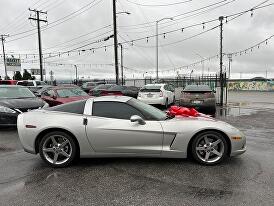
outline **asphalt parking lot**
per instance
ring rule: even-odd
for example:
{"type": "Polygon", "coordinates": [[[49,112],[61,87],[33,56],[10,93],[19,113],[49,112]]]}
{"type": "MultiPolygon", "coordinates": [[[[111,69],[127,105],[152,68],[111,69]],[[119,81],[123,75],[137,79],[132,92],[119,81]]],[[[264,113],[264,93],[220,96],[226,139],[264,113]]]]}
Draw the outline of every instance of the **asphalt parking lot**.
{"type": "Polygon", "coordinates": [[[247,152],[241,156],[229,159],[217,166],[208,167],[197,164],[190,160],[170,159],[135,159],[131,158],[83,159],[69,168],[57,169],[49,168],[39,157],[24,152],[20,145],[16,130],[0,130],[0,205],[274,205],[274,117],[274,109],[252,108],[242,108],[234,105],[227,110],[218,113],[217,117],[241,129],[247,135],[247,152]],[[220,117],[220,113],[228,114],[220,117]]]}

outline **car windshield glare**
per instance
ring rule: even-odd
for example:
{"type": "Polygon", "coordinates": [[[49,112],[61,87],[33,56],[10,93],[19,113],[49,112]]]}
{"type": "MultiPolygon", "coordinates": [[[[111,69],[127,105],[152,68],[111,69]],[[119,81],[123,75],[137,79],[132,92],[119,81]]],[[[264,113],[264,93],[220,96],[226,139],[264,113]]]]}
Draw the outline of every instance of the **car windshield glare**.
{"type": "Polygon", "coordinates": [[[134,107],[143,113],[144,113],[148,120],[159,120],[157,121],[165,120],[167,116],[168,115],[164,112],[152,106],[142,102],[136,99],[133,98],[128,101],[128,104],[134,107]]]}
{"type": "Polygon", "coordinates": [[[57,93],[59,97],[65,97],[80,96],[87,96],[89,95],[82,90],[78,88],[62,88],[64,89],[59,89],[58,88],[57,93]]]}
{"type": "Polygon", "coordinates": [[[27,88],[23,87],[22,87],[2,87],[4,88],[0,88],[0,98],[32,98],[36,96],[27,88]]]}
{"type": "Polygon", "coordinates": [[[140,89],[140,92],[160,92],[161,86],[157,85],[148,85],[144,86],[144,87],[140,89]]]}

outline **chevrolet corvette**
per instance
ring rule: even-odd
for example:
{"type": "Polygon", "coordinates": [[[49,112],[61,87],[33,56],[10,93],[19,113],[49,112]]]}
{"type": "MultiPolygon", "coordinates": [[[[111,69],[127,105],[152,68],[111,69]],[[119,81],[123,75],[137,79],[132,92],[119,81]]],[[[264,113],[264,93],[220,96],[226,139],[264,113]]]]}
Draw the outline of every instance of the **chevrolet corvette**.
{"type": "Polygon", "coordinates": [[[35,110],[18,115],[17,125],[19,137],[25,151],[34,154],[40,154],[41,158],[52,167],[64,167],[69,165],[78,158],[107,157],[147,157],[170,158],[184,158],[191,157],[199,163],[206,165],[214,165],[219,163],[228,157],[239,155],[246,151],[246,139],[243,133],[236,128],[224,122],[205,116],[194,117],[172,116],[154,107],[133,98],[125,96],[103,96],[78,101],[44,109],[35,110]]]}

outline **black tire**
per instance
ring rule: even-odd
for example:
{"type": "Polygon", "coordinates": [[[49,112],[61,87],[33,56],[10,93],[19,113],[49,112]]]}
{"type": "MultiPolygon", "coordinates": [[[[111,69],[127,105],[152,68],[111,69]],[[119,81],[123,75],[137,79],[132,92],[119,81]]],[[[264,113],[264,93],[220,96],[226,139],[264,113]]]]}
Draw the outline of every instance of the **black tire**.
{"type": "Polygon", "coordinates": [[[193,158],[199,163],[205,165],[215,165],[220,163],[227,158],[228,150],[228,144],[225,138],[221,133],[214,131],[205,131],[207,132],[203,132],[195,136],[192,142],[191,147],[191,153],[193,158]],[[215,147],[214,146],[208,147],[204,151],[202,150],[200,151],[196,150],[196,147],[202,148],[204,148],[204,146],[198,146],[201,140],[202,141],[204,136],[206,136],[208,140],[214,142],[218,139],[222,142],[218,143],[218,148],[217,146],[215,147]],[[212,161],[205,161],[207,152],[214,157],[212,161]],[[221,158],[220,156],[215,154],[211,151],[208,152],[207,150],[210,150],[211,147],[214,147],[213,150],[217,151],[220,154],[222,154],[221,158]],[[202,158],[203,154],[204,152],[205,158],[205,159],[202,158]],[[221,149],[220,150],[220,151],[217,150],[221,149]],[[215,161],[214,159],[215,157],[215,161]]]}
{"type": "MultiPolygon", "coordinates": [[[[42,160],[52,167],[57,168],[66,167],[70,165],[75,159],[77,156],[77,147],[74,139],[68,134],[64,132],[59,131],[55,131],[47,134],[43,137],[39,144],[39,153],[42,160]],[[55,155],[55,152],[47,152],[47,158],[45,153],[44,155],[43,149],[45,142],[52,141],[48,139],[52,137],[53,136],[57,136],[60,140],[60,138],[68,140],[68,143],[66,144],[69,149],[69,152],[70,156],[64,159],[68,158],[67,159],[65,162],[61,163],[54,163],[49,161],[50,157],[49,153],[50,154],[55,155]]],[[[63,156],[65,157],[65,156],[60,153],[56,156],[58,157],[58,155],[63,156]]],[[[47,149],[51,149],[53,148],[49,148],[47,149]]],[[[57,141],[59,144],[58,140],[57,141]]]]}

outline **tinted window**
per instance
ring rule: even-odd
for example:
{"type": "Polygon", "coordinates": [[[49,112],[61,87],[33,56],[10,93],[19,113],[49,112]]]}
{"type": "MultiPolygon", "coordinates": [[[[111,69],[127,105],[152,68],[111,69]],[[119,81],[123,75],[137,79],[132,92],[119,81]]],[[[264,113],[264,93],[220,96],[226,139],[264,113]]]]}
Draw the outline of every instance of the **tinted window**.
{"type": "Polygon", "coordinates": [[[28,82],[30,81],[20,81],[16,83],[18,84],[16,85],[29,86],[34,86],[33,82],[32,81],[28,82]]]}
{"type": "Polygon", "coordinates": [[[4,81],[0,81],[0,84],[3,85],[11,85],[12,84],[11,81],[7,81],[3,80],[4,81]]]}
{"type": "Polygon", "coordinates": [[[105,84],[107,85],[99,85],[94,88],[94,90],[101,89],[108,89],[112,86],[114,85],[105,84]]]}
{"type": "Polygon", "coordinates": [[[53,107],[47,108],[46,109],[46,110],[55,111],[65,112],[79,114],[83,114],[85,106],[85,104],[87,100],[83,100],[75,102],[74,102],[61,105],[53,107]]]}
{"type": "Polygon", "coordinates": [[[144,118],[144,115],[138,110],[131,106],[126,103],[116,102],[94,102],[93,105],[93,116],[106,117],[108,118],[125,119],[129,120],[131,116],[135,115],[139,115],[140,117],[144,118]]]}
{"type": "Polygon", "coordinates": [[[144,87],[140,89],[140,92],[160,92],[161,86],[159,85],[145,85],[144,87]]]}

